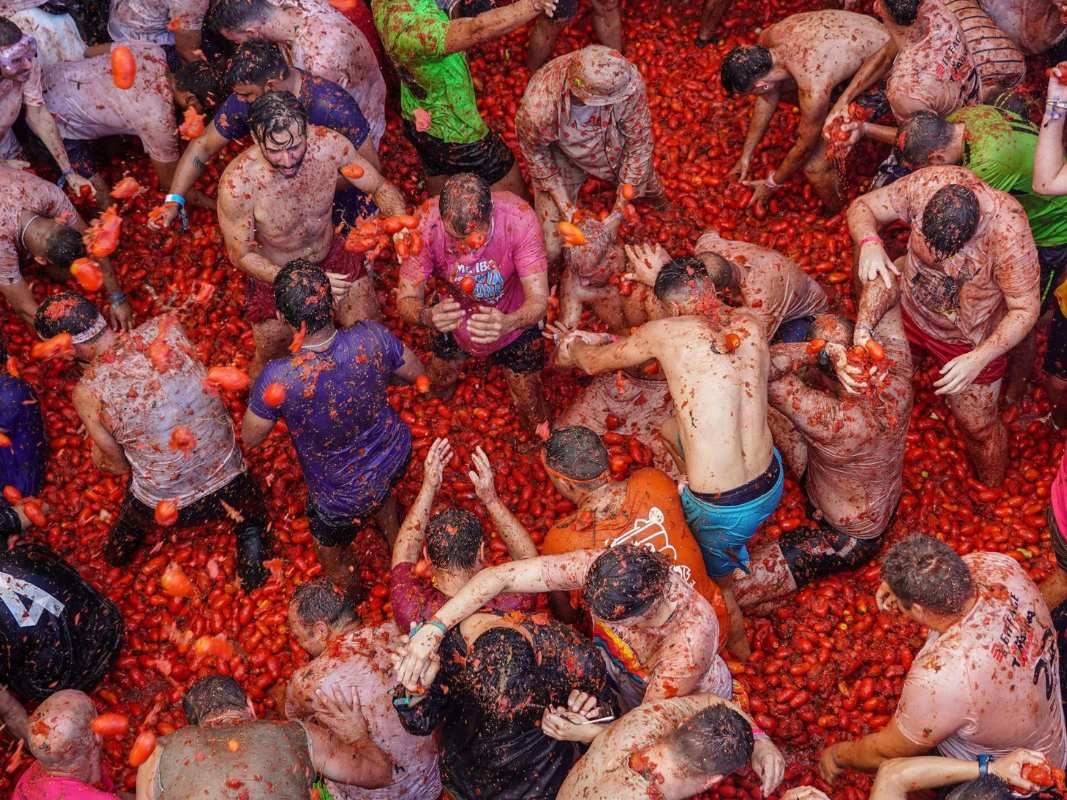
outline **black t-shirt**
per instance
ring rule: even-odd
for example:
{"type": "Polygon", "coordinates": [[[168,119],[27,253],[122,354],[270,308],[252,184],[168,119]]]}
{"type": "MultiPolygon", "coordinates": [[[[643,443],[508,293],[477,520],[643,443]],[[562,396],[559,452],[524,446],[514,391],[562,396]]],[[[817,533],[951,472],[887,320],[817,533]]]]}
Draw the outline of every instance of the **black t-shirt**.
{"type": "Polygon", "coordinates": [[[37,544],[22,544],[6,552],[0,552],[0,681],[9,685],[22,699],[38,701],[61,689],[92,690],[109,667],[121,643],[123,624],[117,607],[83,580],[76,570],[47,548],[37,544]]]}
{"type": "Polygon", "coordinates": [[[415,735],[429,735],[440,725],[442,748],[440,760],[442,779],[447,789],[464,798],[482,797],[497,800],[526,800],[554,798],[572,766],[582,755],[586,747],[574,742],[557,741],[543,734],[538,726],[545,706],[566,706],[569,693],[575,688],[598,697],[603,705],[611,705],[604,663],[595,646],[573,629],[558,622],[536,623],[528,616],[510,611],[506,617],[525,628],[532,638],[538,673],[533,677],[534,695],[523,712],[502,716],[484,707],[466,677],[467,647],[458,629],[451,630],[441,645],[441,667],[425,699],[413,707],[396,709],[406,730],[415,735]]]}

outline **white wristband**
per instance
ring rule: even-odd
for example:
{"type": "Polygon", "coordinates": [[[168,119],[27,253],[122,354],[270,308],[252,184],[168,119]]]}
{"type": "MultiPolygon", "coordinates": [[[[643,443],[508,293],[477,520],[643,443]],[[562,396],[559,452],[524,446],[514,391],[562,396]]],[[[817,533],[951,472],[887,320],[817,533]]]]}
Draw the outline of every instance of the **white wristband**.
{"type": "Polygon", "coordinates": [[[774,189],[780,188],[782,184],[776,183],[774,179],[774,171],[772,170],[767,176],[765,180],[765,184],[767,188],[774,189]]]}

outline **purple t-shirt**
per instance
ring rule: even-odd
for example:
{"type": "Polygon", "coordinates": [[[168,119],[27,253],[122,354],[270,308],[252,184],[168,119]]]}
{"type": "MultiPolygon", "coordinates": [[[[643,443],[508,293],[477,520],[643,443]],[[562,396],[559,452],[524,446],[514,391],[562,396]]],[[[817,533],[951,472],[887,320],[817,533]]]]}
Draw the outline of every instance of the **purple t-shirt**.
{"type": "Polygon", "coordinates": [[[119,800],[119,796],[112,791],[113,785],[106,773],[102,775],[101,784],[103,791],[83,782],[72,778],[50,775],[36,760],[21,777],[10,800],[119,800]]]}
{"type": "MultiPolygon", "coordinates": [[[[478,305],[493,306],[505,313],[512,313],[522,306],[525,298],[520,279],[547,271],[547,261],[540,224],[533,209],[521,199],[507,192],[492,192],[493,210],[490,230],[486,243],[476,251],[460,252],[461,243],[451,240],[445,232],[436,197],[432,200],[420,226],[423,249],[419,255],[405,260],[400,272],[408,281],[421,282],[434,275],[446,282],[449,294],[463,306],[468,316],[477,311],[478,305]],[[459,286],[467,275],[475,279],[475,287],[471,295],[465,294],[459,286]]],[[[488,346],[472,343],[465,320],[453,333],[457,343],[466,352],[477,357],[485,357],[504,348],[523,333],[522,329],[512,331],[488,346]]]]}
{"type": "Polygon", "coordinates": [[[323,519],[340,524],[366,514],[386,497],[396,474],[405,464],[411,449],[411,434],[387,401],[386,387],[393,374],[403,363],[403,344],[379,323],[364,321],[338,332],[329,348],[319,353],[307,349],[268,363],[251,390],[248,408],[257,416],[270,420],[284,418],[302,467],[311,502],[323,519]],[[274,382],[285,387],[285,400],[273,409],[263,401],[264,389],[274,382]]]}

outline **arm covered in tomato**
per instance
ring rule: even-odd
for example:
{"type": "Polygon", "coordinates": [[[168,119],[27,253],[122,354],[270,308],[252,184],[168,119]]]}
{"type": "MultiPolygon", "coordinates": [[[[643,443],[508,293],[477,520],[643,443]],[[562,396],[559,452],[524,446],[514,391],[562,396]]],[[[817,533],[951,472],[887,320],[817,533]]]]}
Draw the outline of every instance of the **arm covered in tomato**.
{"type": "Polygon", "coordinates": [[[100,469],[113,474],[124,474],[130,471],[130,466],[121,447],[109,430],[100,419],[101,405],[100,399],[90,390],[80,384],[74,388],[72,399],[73,404],[92,441],[92,457],[94,462],[100,469]]]}
{"type": "Polygon", "coordinates": [[[417,562],[422,552],[425,538],[425,530],[428,523],[434,499],[442,480],[444,467],[452,457],[452,451],[448,439],[439,438],[431,445],[424,462],[424,477],[418,494],[408,510],[399,530],[393,549],[391,566],[395,567],[399,564],[417,562]]]}
{"type": "MultiPolygon", "coordinates": [[[[910,758],[899,758],[886,761],[879,767],[869,800],[907,800],[908,793],[954,785],[977,779],[980,774],[978,761],[935,756],[921,756],[910,758]]],[[[1034,792],[1042,788],[1022,775],[1023,768],[1028,765],[1038,766],[1045,764],[1044,755],[1038,752],[1020,749],[989,763],[988,772],[1000,778],[1009,785],[1028,793],[1034,792]]]]}

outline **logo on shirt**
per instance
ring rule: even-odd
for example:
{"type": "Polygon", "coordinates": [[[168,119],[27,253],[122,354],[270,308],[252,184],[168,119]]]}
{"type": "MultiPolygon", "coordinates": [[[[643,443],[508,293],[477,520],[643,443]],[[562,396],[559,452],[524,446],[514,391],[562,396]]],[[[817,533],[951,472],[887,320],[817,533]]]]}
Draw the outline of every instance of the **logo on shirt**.
{"type": "Polygon", "coordinates": [[[477,301],[494,306],[504,292],[504,278],[497,266],[495,261],[491,259],[483,259],[471,265],[458,264],[453,282],[458,284],[467,276],[474,277],[475,285],[472,295],[477,301]]]}
{"type": "Polygon", "coordinates": [[[11,613],[20,628],[35,626],[46,610],[58,618],[65,606],[53,596],[40,588],[6,573],[0,572],[0,598],[11,613]],[[30,601],[28,607],[23,599],[30,601]]]}
{"type": "Polygon", "coordinates": [[[674,564],[672,570],[681,576],[689,585],[693,586],[691,569],[687,566],[677,563],[678,555],[676,548],[670,543],[669,536],[664,526],[665,515],[659,507],[651,506],[648,519],[637,518],[629,530],[607,544],[610,548],[625,544],[630,544],[667,555],[674,564]]]}

